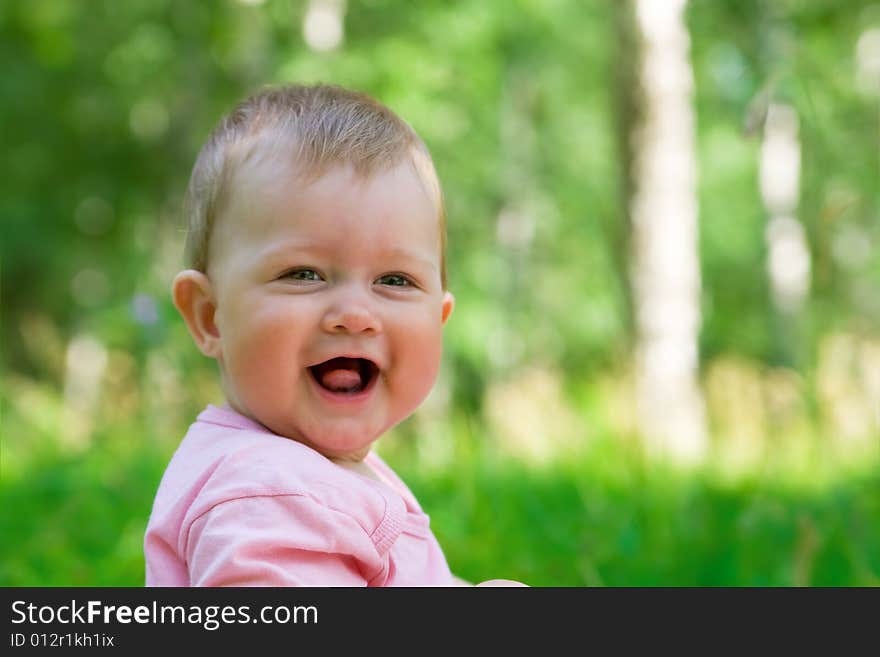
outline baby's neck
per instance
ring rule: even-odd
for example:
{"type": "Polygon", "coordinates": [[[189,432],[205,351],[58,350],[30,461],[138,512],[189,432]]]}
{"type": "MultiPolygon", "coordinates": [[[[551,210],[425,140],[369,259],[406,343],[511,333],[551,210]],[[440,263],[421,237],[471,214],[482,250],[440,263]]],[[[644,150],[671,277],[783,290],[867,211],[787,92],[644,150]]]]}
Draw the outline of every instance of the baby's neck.
{"type": "Polygon", "coordinates": [[[381,483],[381,480],[372,468],[363,460],[358,461],[346,459],[330,458],[334,463],[342,467],[370,478],[381,483]]]}

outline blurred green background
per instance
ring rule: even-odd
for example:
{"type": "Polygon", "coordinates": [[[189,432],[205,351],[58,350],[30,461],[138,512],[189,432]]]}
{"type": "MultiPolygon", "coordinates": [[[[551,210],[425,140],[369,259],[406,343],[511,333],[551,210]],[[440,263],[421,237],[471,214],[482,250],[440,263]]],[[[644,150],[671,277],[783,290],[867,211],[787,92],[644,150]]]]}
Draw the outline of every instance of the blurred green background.
{"type": "Polygon", "coordinates": [[[698,382],[708,430],[704,457],[685,465],[646,450],[633,397],[636,329],[631,280],[628,158],[637,60],[630,5],[610,0],[342,1],[27,0],[0,3],[0,112],[4,155],[0,180],[2,343],[0,482],[0,586],[143,585],[142,536],[163,468],[189,424],[205,403],[220,403],[214,364],[198,354],[169,300],[170,281],[182,263],[182,196],[196,153],[213,125],[232,104],[265,83],[335,82],[371,93],[413,124],[432,150],[444,188],[449,216],[449,281],[458,303],[446,333],[444,371],[424,407],[380,441],[377,447],[418,496],[456,574],[476,582],[498,576],[538,585],[880,585],[880,76],[880,4],[866,0],[691,0],[685,9],[693,90],[701,284],[698,382]],[[773,300],[769,214],[758,177],[766,121],[771,105],[795,113],[800,154],[796,217],[808,258],[808,289],[792,308],[773,300]]]}

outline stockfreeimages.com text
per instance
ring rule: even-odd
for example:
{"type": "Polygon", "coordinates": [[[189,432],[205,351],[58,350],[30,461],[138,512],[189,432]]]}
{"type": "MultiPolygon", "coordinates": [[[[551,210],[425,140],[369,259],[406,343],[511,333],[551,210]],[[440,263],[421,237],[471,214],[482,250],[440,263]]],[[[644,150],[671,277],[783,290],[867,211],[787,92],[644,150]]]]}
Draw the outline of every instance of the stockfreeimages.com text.
{"type": "Polygon", "coordinates": [[[13,624],[78,624],[111,623],[128,624],[132,623],[147,624],[197,624],[212,632],[224,624],[262,623],[267,624],[309,623],[318,624],[318,609],[313,606],[264,606],[253,614],[250,606],[214,605],[205,606],[191,605],[160,605],[156,600],[150,605],[106,605],[98,600],[90,600],[84,603],[73,600],[68,604],[57,605],[37,605],[21,600],[12,602],[13,624]]]}

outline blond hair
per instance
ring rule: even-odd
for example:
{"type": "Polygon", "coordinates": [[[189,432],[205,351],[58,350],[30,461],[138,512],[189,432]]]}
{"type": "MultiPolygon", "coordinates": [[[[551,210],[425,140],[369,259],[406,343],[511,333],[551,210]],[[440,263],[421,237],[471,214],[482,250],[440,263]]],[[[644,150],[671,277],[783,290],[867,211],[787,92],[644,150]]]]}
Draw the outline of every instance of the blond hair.
{"type": "Polygon", "coordinates": [[[357,174],[367,178],[408,160],[437,207],[440,233],[442,286],[446,289],[446,217],[438,178],[427,147],[410,126],[388,108],[369,96],[333,85],[267,87],[239,103],[216,127],[199,153],[192,171],[187,192],[186,213],[187,217],[186,258],[189,267],[205,272],[208,264],[210,237],[216,218],[225,205],[236,174],[243,165],[264,157],[288,158],[302,178],[316,179],[335,165],[350,165],[357,174]]]}

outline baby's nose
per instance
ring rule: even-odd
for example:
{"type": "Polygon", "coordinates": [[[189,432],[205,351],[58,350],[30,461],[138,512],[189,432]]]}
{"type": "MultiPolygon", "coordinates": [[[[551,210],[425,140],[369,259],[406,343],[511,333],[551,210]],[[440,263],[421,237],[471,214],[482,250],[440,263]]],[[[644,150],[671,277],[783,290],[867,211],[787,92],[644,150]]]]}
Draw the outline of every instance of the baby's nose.
{"type": "Polygon", "coordinates": [[[333,333],[343,332],[354,333],[378,333],[381,329],[381,323],[375,311],[363,300],[347,298],[334,305],[324,316],[323,325],[324,330],[333,333]]]}

